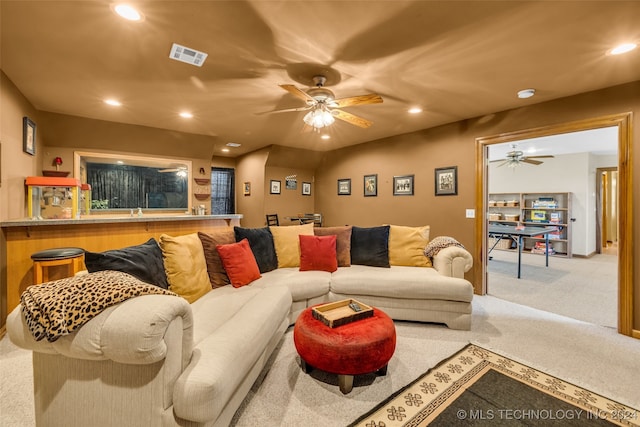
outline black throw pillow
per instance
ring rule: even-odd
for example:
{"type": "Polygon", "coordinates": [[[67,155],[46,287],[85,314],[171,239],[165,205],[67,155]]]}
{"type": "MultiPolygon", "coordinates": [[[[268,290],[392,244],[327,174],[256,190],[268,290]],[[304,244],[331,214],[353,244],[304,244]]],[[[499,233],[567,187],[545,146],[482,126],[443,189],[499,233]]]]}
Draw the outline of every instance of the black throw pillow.
{"type": "Polygon", "coordinates": [[[127,273],[142,281],[165,289],[169,289],[169,286],[164,267],[162,252],[160,247],[155,239],[151,238],[145,243],[140,245],[102,252],[93,252],[85,251],[85,265],[90,273],[107,270],[113,270],[127,273]]]}
{"type": "Polygon", "coordinates": [[[351,234],[351,264],[390,268],[388,249],[390,226],[385,226],[364,228],[353,226],[351,234]]]}
{"type": "Polygon", "coordinates": [[[242,239],[246,238],[255,257],[259,268],[260,273],[268,272],[278,268],[278,262],[272,234],[268,227],[260,228],[246,228],[235,226],[234,230],[236,242],[240,242],[242,239]]]}

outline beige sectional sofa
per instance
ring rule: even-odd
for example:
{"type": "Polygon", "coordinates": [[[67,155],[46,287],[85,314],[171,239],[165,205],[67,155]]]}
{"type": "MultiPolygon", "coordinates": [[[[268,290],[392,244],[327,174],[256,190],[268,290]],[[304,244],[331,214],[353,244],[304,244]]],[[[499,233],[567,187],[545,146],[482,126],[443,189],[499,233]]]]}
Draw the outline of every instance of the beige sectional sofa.
{"type": "MultiPolygon", "coordinates": [[[[228,424],[285,332],[305,308],[318,303],[350,298],[378,307],[395,319],[443,323],[454,329],[470,329],[473,287],[463,276],[472,266],[471,254],[458,245],[443,247],[433,257],[433,268],[393,265],[386,268],[364,265],[341,266],[334,271],[300,271],[300,267],[283,266],[260,273],[260,277],[245,286],[216,286],[189,304],[185,298],[161,295],[144,295],[110,306],[78,329],[52,342],[34,340],[19,307],[8,316],[7,325],[9,336],[16,345],[33,351],[36,420],[38,425],[55,426],[136,426],[224,426],[228,424]]],[[[189,257],[199,263],[204,261],[191,251],[189,257]]],[[[292,228],[283,232],[296,234],[292,228]]],[[[167,272],[171,289],[171,275],[167,272]]]]}

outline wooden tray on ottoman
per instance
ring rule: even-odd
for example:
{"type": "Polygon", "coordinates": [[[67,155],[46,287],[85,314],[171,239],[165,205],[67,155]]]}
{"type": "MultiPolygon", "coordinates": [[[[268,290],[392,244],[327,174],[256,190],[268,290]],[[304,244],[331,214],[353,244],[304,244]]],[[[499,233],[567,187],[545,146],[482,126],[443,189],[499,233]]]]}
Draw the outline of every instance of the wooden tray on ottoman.
{"type": "Polygon", "coordinates": [[[331,328],[333,328],[373,316],[373,308],[354,299],[347,299],[331,303],[320,305],[312,308],[312,314],[313,318],[319,320],[331,328]],[[358,305],[363,309],[360,311],[355,311],[349,306],[352,302],[358,305]]]}

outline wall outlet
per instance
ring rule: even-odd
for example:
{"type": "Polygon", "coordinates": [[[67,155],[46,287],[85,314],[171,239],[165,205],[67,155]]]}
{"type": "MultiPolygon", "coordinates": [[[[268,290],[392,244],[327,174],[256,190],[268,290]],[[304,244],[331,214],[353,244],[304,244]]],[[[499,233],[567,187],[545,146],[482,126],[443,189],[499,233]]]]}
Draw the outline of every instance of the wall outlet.
{"type": "Polygon", "coordinates": [[[475,209],[466,209],[466,218],[475,218],[475,209]]]}

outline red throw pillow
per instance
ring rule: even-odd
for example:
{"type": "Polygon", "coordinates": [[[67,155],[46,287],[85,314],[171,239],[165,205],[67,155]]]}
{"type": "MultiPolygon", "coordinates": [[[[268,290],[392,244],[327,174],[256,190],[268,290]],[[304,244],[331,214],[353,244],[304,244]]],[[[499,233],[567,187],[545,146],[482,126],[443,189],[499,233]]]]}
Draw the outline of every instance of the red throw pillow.
{"type": "Polygon", "coordinates": [[[237,288],[248,284],[261,277],[257,262],[247,239],[246,238],[237,243],[219,245],[215,246],[221,259],[225,270],[230,280],[232,286],[237,288]]]}
{"type": "Polygon", "coordinates": [[[331,272],[336,271],[338,267],[336,253],[336,235],[319,236],[311,235],[299,235],[301,256],[300,259],[300,271],[306,271],[315,270],[331,272]]]}

